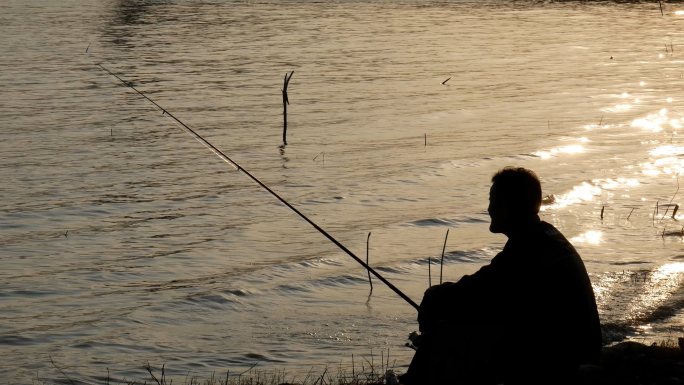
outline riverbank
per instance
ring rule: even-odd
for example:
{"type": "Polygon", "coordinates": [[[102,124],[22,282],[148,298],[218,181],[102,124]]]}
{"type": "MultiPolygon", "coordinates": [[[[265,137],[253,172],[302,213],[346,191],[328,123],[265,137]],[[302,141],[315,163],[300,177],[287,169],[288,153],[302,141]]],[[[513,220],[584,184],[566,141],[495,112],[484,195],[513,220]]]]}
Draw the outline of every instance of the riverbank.
{"type": "MultiPolygon", "coordinates": [[[[669,339],[650,346],[636,342],[625,342],[603,349],[600,366],[587,367],[583,369],[577,384],[588,385],[673,385],[684,384],[684,351],[676,339],[669,339]]],[[[325,384],[348,385],[381,385],[387,383],[386,375],[392,368],[384,365],[380,367],[374,366],[370,363],[350,370],[345,367],[328,366],[316,371],[312,370],[304,376],[289,375],[285,370],[252,369],[242,373],[233,373],[229,371],[221,375],[214,373],[208,376],[190,373],[183,378],[172,378],[166,375],[164,366],[159,368],[145,367],[149,374],[146,378],[130,380],[113,376],[102,377],[101,382],[108,384],[142,385],[146,384],[169,385],[173,383],[185,385],[312,385],[325,384]]],[[[89,383],[71,378],[57,367],[62,375],[61,379],[46,380],[38,379],[43,384],[65,384],[80,385],[89,383]]]]}

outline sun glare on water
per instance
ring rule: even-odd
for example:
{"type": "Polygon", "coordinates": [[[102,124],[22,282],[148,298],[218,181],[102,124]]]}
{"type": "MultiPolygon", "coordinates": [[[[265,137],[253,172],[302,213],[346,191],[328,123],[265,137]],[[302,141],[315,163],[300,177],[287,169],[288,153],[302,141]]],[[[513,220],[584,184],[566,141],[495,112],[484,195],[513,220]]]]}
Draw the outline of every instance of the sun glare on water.
{"type": "Polygon", "coordinates": [[[592,230],[571,239],[570,241],[573,243],[585,243],[597,245],[601,242],[602,232],[598,231],[594,231],[592,230]]]}

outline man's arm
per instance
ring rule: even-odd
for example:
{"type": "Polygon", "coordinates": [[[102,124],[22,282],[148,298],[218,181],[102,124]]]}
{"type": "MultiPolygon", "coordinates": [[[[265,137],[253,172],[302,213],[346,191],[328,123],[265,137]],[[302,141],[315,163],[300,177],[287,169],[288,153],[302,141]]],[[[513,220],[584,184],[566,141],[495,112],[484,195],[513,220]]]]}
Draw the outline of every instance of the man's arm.
{"type": "Polygon", "coordinates": [[[445,323],[465,323],[478,322],[489,318],[498,306],[502,281],[499,267],[495,257],[489,265],[484,266],[473,275],[465,275],[457,282],[449,282],[430,287],[425,293],[419,309],[418,320],[421,333],[433,329],[445,323]]]}

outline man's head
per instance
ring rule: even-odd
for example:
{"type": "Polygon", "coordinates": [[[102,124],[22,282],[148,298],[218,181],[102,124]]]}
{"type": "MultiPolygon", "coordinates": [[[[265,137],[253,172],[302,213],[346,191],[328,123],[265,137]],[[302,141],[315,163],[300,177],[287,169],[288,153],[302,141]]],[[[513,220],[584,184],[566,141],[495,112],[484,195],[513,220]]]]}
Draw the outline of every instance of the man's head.
{"type": "Polygon", "coordinates": [[[509,233],[519,225],[527,223],[531,220],[536,219],[541,205],[541,184],[535,173],[531,170],[520,167],[505,167],[493,175],[490,193],[490,202],[488,211],[491,218],[490,231],[494,233],[509,233]]]}

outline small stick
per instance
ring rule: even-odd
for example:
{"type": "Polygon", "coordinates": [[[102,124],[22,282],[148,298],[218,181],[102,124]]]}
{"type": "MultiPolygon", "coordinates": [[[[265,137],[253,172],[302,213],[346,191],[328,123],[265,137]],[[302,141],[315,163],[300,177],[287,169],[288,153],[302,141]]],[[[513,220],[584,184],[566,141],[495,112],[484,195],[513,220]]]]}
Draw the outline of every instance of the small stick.
{"type": "Polygon", "coordinates": [[[428,266],[429,282],[429,287],[431,287],[431,257],[428,257],[428,266]]]}
{"type": "Polygon", "coordinates": [[[51,362],[66,378],[70,381],[72,385],[75,385],[75,383],[59,368],[54,362],[50,355],[49,356],[51,362]]]}
{"type": "Polygon", "coordinates": [[[89,43],[89,44],[85,52],[87,53],[89,48],[92,43],[89,43]]]}
{"type": "Polygon", "coordinates": [[[425,132],[424,137],[424,146],[428,145],[427,144],[427,136],[425,132]]]}
{"type": "Polygon", "coordinates": [[[251,371],[256,365],[258,365],[259,362],[256,362],[256,363],[252,365],[249,369],[241,373],[240,372],[240,376],[246,373],[251,371]]]}
{"type": "Polygon", "coordinates": [[[444,85],[452,78],[450,76],[449,78],[442,82],[441,84],[444,85]]]}
{"type": "Polygon", "coordinates": [[[388,353],[387,364],[387,368],[389,371],[390,354],[390,348],[388,348],[388,353]]]}
{"type": "Polygon", "coordinates": [[[354,360],[354,356],[352,353],[352,374],[353,372],[352,376],[354,379],[354,381],[356,377],[355,376],[355,369],[354,360]]]}
{"type": "Polygon", "coordinates": [[[659,203],[659,199],[658,199],[655,206],[652,218],[652,226],[654,226],[655,217],[657,216],[658,205],[659,203]]]}
{"type": "Polygon", "coordinates": [[[161,385],[161,384],[157,378],[156,378],[152,372],[151,366],[149,365],[149,361],[146,366],[143,366],[149,373],[155,381],[158,384],[156,385],[161,385]]]}
{"type": "Polygon", "coordinates": [[[294,71],[292,71],[288,77],[287,72],[284,79],[284,83],[282,91],[283,103],[283,119],[284,117],[283,126],[283,145],[286,146],[287,144],[286,140],[287,122],[287,105],[289,105],[289,101],[287,93],[287,88],[289,84],[290,80],[294,73],[294,71]]]}
{"type": "Polygon", "coordinates": [[[663,215],[659,223],[661,223],[665,216],[666,216],[670,206],[672,202],[676,196],[679,190],[680,186],[679,187],[678,176],[679,175],[678,173],[676,177],[677,179],[677,186],[678,186],[676,191],[669,203],[665,213],[663,215]]]}
{"type": "MultiPolygon", "coordinates": [[[[366,265],[369,265],[369,239],[371,235],[371,232],[369,232],[367,239],[367,252],[366,265]]],[[[368,275],[370,287],[370,292],[372,295],[373,288],[372,279],[371,281],[370,271],[368,271],[368,275]]]]}
{"type": "Polygon", "coordinates": [[[603,220],[604,214],[604,210],[605,206],[602,206],[601,215],[600,213],[601,220],[603,220]]]}
{"type": "Polygon", "coordinates": [[[679,208],[679,204],[677,204],[674,209],[673,211],[672,218],[673,219],[675,219],[675,216],[679,208]]]}
{"type": "Polygon", "coordinates": [[[629,217],[630,219],[632,213],[634,210],[634,208],[632,208],[632,211],[631,209],[629,216],[628,214],[627,220],[629,220],[629,217]]]}
{"type": "Polygon", "coordinates": [[[603,118],[605,117],[603,116],[602,116],[600,121],[599,126],[601,126],[603,118]]]}
{"type": "Polygon", "coordinates": [[[445,249],[448,237],[449,231],[449,229],[447,229],[445,240],[442,253],[440,267],[440,284],[442,284],[443,268],[443,264],[445,249]]]}
{"type": "Polygon", "coordinates": [[[661,0],[658,0],[661,12],[661,16],[664,16],[664,13],[663,12],[661,0]]]}

